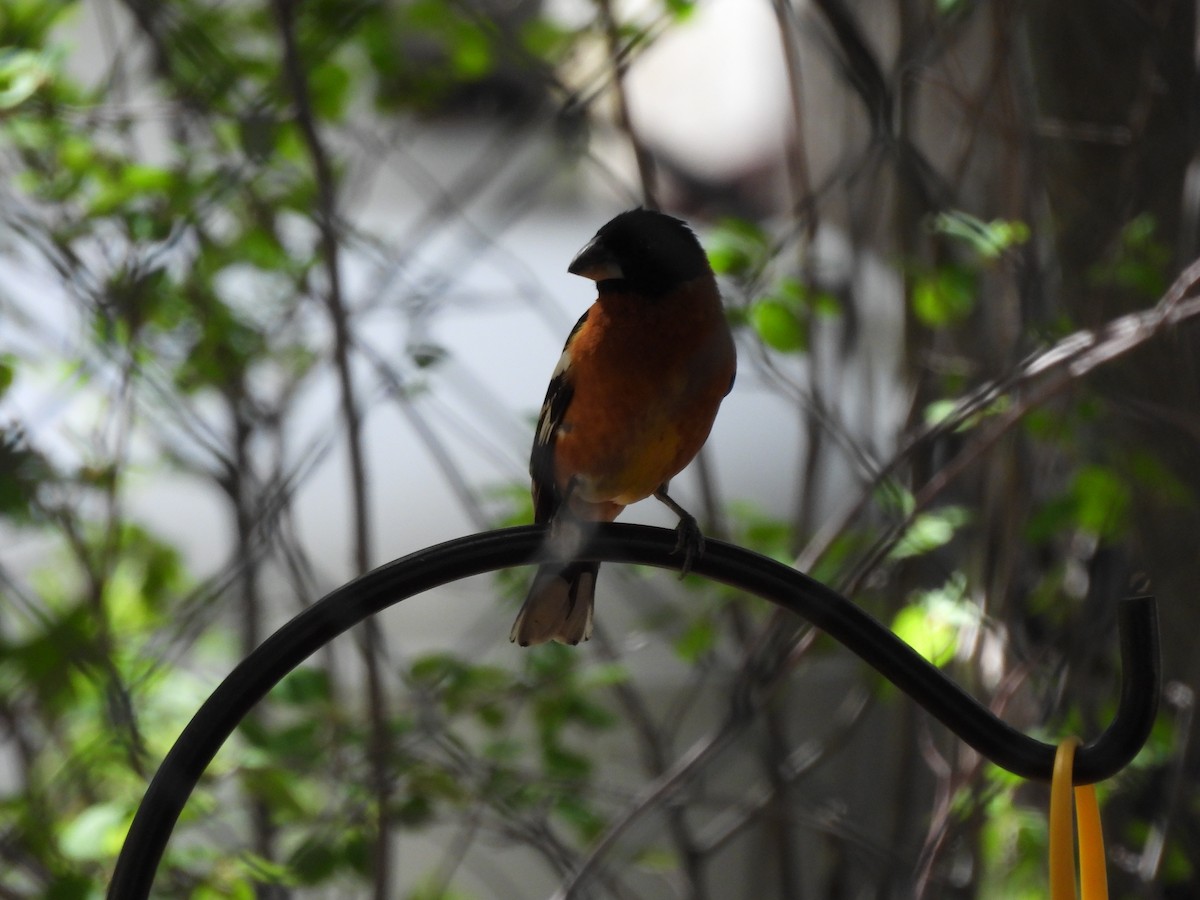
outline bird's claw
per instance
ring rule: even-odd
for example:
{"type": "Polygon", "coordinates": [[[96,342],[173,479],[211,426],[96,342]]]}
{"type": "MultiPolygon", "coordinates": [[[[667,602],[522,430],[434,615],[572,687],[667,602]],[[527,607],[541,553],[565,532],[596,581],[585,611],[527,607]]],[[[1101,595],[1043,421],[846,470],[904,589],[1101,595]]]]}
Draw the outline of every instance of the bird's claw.
{"type": "Polygon", "coordinates": [[[684,513],[680,518],[679,524],[675,530],[676,536],[676,543],[672,553],[677,554],[682,552],[684,557],[679,577],[684,578],[691,570],[693,563],[703,554],[705,541],[703,534],[695,517],[684,513]]]}

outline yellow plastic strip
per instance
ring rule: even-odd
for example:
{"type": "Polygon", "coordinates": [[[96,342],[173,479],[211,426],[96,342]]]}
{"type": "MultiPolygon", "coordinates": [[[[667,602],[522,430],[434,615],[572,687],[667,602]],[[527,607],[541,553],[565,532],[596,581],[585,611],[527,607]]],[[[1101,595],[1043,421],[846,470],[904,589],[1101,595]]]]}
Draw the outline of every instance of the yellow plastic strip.
{"type": "Polygon", "coordinates": [[[1104,845],[1098,805],[1094,785],[1084,785],[1075,788],[1075,796],[1079,850],[1080,878],[1082,900],[1108,900],[1104,845]]]}
{"type": "Polygon", "coordinates": [[[1074,838],[1072,824],[1073,795],[1072,790],[1074,752],[1079,743],[1077,738],[1068,738],[1058,745],[1052,777],[1049,823],[1050,900],[1075,900],[1074,838]]]}

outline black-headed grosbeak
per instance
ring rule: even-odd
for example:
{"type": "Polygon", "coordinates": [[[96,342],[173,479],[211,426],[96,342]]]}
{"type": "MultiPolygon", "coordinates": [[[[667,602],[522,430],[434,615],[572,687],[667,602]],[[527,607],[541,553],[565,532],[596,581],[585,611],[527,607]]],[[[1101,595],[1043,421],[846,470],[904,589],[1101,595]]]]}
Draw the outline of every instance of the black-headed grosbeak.
{"type": "MultiPolygon", "coordinates": [[[[679,515],[680,546],[690,557],[703,546],[697,521],[667,495],[667,483],[693,459],[708,437],[722,399],[733,386],[737,356],[716,283],[702,246],[684,221],[650,210],[635,208],[607,222],[573,260],[567,271],[596,281],[599,296],[570,332],[541,409],[530,460],[535,523],[551,523],[553,533],[571,529],[571,523],[610,522],[628,505],[654,495],[679,515]]],[[[541,564],[509,637],[523,646],[555,640],[572,645],[589,638],[599,563],[571,559],[541,564]]]]}

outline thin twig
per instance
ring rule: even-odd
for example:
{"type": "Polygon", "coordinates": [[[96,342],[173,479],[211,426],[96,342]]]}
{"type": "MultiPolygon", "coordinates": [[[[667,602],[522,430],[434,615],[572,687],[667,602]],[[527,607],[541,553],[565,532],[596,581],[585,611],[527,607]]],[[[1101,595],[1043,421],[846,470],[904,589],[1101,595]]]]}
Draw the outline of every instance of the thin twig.
{"type": "Polygon", "coordinates": [[[622,52],[619,25],[613,12],[611,0],[597,0],[614,74],[613,82],[618,120],[621,129],[627,137],[635,157],[643,193],[645,206],[651,209],[658,209],[657,176],[654,158],[641,139],[632,121],[625,84],[625,77],[628,65],[627,53],[622,52]]]}
{"type": "MultiPolygon", "coordinates": [[[[621,681],[612,686],[617,699],[625,714],[628,724],[639,741],[644,767],[651,777],[660,777],[669,767],[667,748],[650,712],[638,691],[627,682],[621,681]]],[[[664,810],[672,840],[675,844],[685,882],[686,896],[692,900],[703,900],[708,896],[703,873],[703,855],[697,851],[696,841],[688,824],[683,805],[669,804],[664,810]]],[[[606,630],[597,624],[593,633],[593,639],[601,657],[611,663],[618,662],[620,658],[606,630]]]]}
{"type": "MultiPolygon", "coordinates": [[[[341,414],[345,429],[349,461],[354,544],[353,559],[356,575],[369,570],[371,557],[365,454],[362,444],[362,419],[353,382],[350,360],[352,337],[342,284],[335,176],[333,167],[318,131],[307,79],[296,38],[295,15],[296,0],[273,0],[283,51],[284,77],[295,108],[295,117],[313,168],[317,192],[316,222],[320,236],[320,246],[327,277],[325,301],[334,336],[333,356],[339,386],[341,414]]],[[[377,623],[370,619],[361,630],[366,673],[370,730],[368,751],[376,812],[376,830],[374,850],[374,895],[377,900],[387,900],[391,895],[390,860],[391,827],[390,818],[391,783],[388,766],[390,741],[388,729],[387,705],[381,669],[382,637],[377,623]]]]}

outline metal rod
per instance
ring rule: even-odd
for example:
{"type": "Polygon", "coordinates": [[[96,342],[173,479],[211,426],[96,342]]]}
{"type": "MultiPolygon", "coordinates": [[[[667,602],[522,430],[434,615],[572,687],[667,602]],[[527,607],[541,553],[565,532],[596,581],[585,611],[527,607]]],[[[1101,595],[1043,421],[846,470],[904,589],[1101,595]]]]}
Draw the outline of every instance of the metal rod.
{"type": "MultiPolygon", "coordinates": [[[[544,526],[523,526],[467,536],[422,550],[382,566],[340,587],[284,625],[240,663],[213,692],[179,736],[148,787],[120,853],[107,896],[111,900],[145,900],[172,831],[203,771],[245,715],[288,673],[325,644],[364,619],[404,599],[449,582],[495,570],[535,562],[545,538],[544,526]]],[[[809,620],[867,662],[973,748],[999,766],[1026,778],[1050,780],[1056,747],[1030,738],[1003,722],[871,616],[824,585],[791,568],[748,550],[717,540],[707,540],[703,555],[693,561],[691,572],[751,592],[809,620]]],[[[1145,743],[1156,715],[1160,689],[1157,613],[1153,597],[1122,600],[1118,616],[1123,667],[1118,711],[1105,733],[1075,752],[1074,779],[1076,785],[1104,780],[1127,765],[1145,743]]],[[[676,535],[668,529],[608,524],[597,527],[583,553],[593,559],[679,569],[683,558],[674,554],[676,535]]]]}

